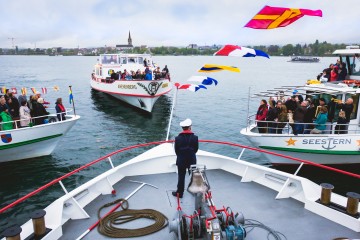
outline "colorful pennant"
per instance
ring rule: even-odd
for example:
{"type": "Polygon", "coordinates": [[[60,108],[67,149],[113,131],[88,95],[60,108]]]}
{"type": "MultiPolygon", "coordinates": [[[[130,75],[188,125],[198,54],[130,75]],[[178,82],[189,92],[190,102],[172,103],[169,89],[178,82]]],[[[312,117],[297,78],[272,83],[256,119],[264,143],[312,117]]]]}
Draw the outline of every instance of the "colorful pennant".
{"type": "Polygon", "coordinates": [[[218,51],[214,53],[214,56],[225,56],[244,57],[249,57],[262,56],[268,58],[269,58],[269,55],[263,51],[235,45],[226,45],[218,51]]]}
{"type": "Polygon", "coordinates": [[[226,70],[234,72],[240,72],[240,69],[236,67],[232,66],[227,66],[212,64],[206,64],[197,72],[216,72],[226,70]]]}
{"type": "Polygon", "coordinates": [[[297,9],[293,8],[286,8],[266,6],[256,14],[244,27],[252,28],[257,29],[272,29],[281,27],[285,27],[306,15],[309,16],[315,16],[322,17],[322,10],[297,9]]]}

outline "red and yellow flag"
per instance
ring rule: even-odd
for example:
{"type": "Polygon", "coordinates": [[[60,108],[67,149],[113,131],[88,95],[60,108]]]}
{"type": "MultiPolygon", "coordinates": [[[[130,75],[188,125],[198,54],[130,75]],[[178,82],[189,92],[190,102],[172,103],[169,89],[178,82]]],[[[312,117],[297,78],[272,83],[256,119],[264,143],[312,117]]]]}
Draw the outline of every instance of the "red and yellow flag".
{"type": "Polygon", "coordinates": [[[31,89],[34,95],[36,92],[36,90],[33,86],[31,89]]]}
{"type": "Polygon", "coordinates": [[[306,15],[309,16],[315,16],[322,17],[322,10],[297,9],[293,8],[285,8],[277,7],[265,6],[262,10],[255,15],[245,26],[245,27],[257,29],[271,29],[275,28],[284,27],[294,22],[302,17],[306,15]]]}

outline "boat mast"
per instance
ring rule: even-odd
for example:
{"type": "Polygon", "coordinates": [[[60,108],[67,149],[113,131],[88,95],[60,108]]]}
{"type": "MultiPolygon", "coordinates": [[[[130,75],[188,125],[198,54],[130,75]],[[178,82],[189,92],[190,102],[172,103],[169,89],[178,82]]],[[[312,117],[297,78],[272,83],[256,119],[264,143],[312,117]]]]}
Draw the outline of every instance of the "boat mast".
{"type": "Polygon", "coordinates": [[[166,141],[170,140],[169,139],[170,130],[173,116],[175,104],[176,104],[176,101],[178,89],[176,89],[176,92],[175,90],[173,100],[172,107],[170,115],[169,123],[167,132],[166,141]]]}

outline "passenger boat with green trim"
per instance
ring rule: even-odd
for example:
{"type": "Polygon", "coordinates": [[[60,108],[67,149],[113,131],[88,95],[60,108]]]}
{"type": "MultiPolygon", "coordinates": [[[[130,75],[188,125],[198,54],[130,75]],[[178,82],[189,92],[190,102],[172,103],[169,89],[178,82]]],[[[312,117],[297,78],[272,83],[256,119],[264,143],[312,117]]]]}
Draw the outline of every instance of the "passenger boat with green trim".
{"type": "Polygon", "coordinates": [[[17,122],[20,120],[9,122],[1,122],[0,124],[7,124],[11,123],[16,128],[9,130],[0,131],[1,140],[0,143],[0,163],[3,162],[32,158],[49,155],[52,153],[60,139],[69,131],[80,117],[79,115],[71,115],[67,114],[65,115],[66,119],[62,121],[57,121],[56,113],[45,116],[49,118],[49,123],[21,128],[17,128],[17,122]]]}
{"type": "MultiPolygon", "coordinates": [[[[267,149],[280,153],[285,153],[291,156],[309,160],[323,164],[360,164],[360,110],[359,103],[360,90],[359,86],[360,80],[360,60],[359,58],[360,50],[357,46],[345,49],[337,50],[332,54],[339,56],[340,61],[346,63],[348,75],[345,80],[323,83],[316,80],[310,80],[303,86],[284,86],[253,95],[255,97],[281,99],[287,96],[294,95],[295,89],[297,94],[302,95],[304,99],[311,99],[315,106],[319,104],[319,98],[325,99],[328,109],[328,119],[326,125],[326,129],[319,134],[293,134],[291,124],[287,124],[281,134],[269,133],[268,129],[263,133],[259,133],[258,122],[262,122],[267,126],[276,126],[277,122],[265,121],[254,121],[254,115],[248,117],[247,127],[240,130],[241,134],[247,137],[251,143],[260,148],[267,149]],[[341,132],[336,130],[337,121],[340,109],[338,104],[341,100],[343,104],[348,99],[352,99],[354,106],[350,116],[350,122],[342,125],[349,130],[341,132]]],[[[289,161],[273,156],[269,156],[269,161],[273,164],[294,164],[294,162],[289,161]]],[[[303,123],[296,123],[301,125],[303,123]]]]}
{"type": "Polygon", "coordinates": [[[151,54],[128,54],[120,53],[118,54],[101,54],[92,74],[90,84],[92,89],[108,94],[131,105],[147,112],[151,112],[155,103],[159,97],[171,91],[172,87],[168,70],[162,71],[158,74],[155,74],[155,70],[158,68],[153,62],[151,54]],[[151,74],[147,75],[144,73],[151,70],[151,74]],[[132,70],[135,74],[131,75],[132,70]],[[127,74],[123,75],[126,70],[127,74]]]}

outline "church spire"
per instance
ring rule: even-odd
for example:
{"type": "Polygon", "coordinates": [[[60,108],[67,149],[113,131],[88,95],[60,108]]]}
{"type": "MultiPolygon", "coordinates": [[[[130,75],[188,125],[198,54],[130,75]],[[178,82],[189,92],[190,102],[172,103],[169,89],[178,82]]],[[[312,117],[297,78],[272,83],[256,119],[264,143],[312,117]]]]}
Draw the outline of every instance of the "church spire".
{"type": "Polygon", "coordinates": [[[128,44],[128,45],[132,45],[132,41],[130,33],[130,31],[129,31],[128,44]]]}

